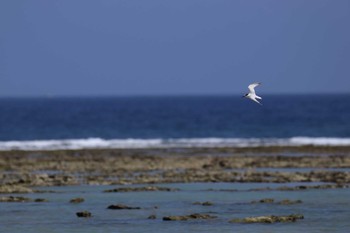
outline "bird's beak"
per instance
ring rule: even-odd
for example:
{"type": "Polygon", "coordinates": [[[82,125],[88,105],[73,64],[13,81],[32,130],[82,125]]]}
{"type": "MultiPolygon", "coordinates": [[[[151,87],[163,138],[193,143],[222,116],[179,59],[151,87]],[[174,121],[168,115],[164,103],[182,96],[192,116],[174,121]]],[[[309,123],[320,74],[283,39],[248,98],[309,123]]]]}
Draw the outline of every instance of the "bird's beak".
{"type": "Polygon", "coordinates": [[[242,96],[243,99],[245,96],[242,96]]]}

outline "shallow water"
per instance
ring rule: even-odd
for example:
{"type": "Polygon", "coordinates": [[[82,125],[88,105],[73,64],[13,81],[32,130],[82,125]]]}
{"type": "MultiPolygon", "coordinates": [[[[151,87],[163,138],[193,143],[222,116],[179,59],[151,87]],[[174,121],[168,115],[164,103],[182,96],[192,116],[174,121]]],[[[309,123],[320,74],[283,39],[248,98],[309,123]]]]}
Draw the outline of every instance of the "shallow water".
{"type": "Polygon", "coordinates": [[[84,186],[50,187],[44,190],[57,191],[53,193],[40,193],[17,195],[32,198],[46,198],[49,202],[37,203],[33,202],[23,203],[0,203],[0,232],[10,232],[14,233],[31,232],[128,232],[188,232],[192,231],[209,232],[341,232],[347,232],[350,228],[350,189],[309,190],[293,191],[248,191],[249,189],[269,187],[273,188],[289,185],[300,185],[299,183],[289,184],[200,183],[193,183],[189,184],[166,184],[158,185],[182,189],[175,192],[137,192],[115,193],[104,193],[103,190],[114,188],[119,186],[84,186]],[[303,214],[305,219],[292,223],[258,224],[249,224],[229,223],[229,219],[253,216],[270,215],[288,215],[291,214],[303,214]],[[184,215],[194,213],[205,213],[217,216],[216,220],[163,221],[162,217],[170,215],[184,215]],[[296,200],[300,199],[304,203],[292,205],[265,204],[261,203],[251,204],[251,201],[263,199],[264,198],[274,198],[276,202],[286,199],[296,200]],[[108,210],[107,206],[118,203],[141,207],[141,210],[108,210]],[[84,210],[90,211],[94,217],[88,218],[78,218],[74,213],[84,210]],[[70,204],[69,200],[76,197],[83,197],[86,201],[79,204],[70,204]],[[215,204],[211,206],[192,205],[197,201],[209,201],[215,204]],[[209,189],[219,190],[224,189],[238,189],[238,192],[207,191],[209,189]],[[147,219],[152,213],[158,218],[154,220],[147,219]]]}

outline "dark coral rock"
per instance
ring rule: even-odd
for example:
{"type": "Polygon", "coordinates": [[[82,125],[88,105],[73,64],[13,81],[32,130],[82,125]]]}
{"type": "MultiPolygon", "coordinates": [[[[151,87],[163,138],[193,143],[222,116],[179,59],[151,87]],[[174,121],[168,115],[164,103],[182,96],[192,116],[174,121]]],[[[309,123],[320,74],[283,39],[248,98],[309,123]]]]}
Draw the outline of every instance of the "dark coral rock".
{"type": "Polygon", "coordinates": [[[35,202],[48,202],[48,200],[43,198],[38,198],[33,201],[35,202]]]}
{"type": "Polygon", "coordinates": [[[115,209],[119,210],[124,209],[131,209],[129,210],[134,209],[142,209],[139,207],[133,207],[121,204],[117,204],[115,205],[111,205],[106,208],[109,209],[115,209]]]}
{"type": "Polygon", "coordinates": [[[157,218],[156,215],[151,215],[147,218],[150,219],[156,219],[157,218]]]}
{"type": "Polygon", "coordinates": [[[76,213],[77,217],[92,217],[92,216],[91,212],[87,211],[81,211],[83,212],[78,212],[76,213]]]}

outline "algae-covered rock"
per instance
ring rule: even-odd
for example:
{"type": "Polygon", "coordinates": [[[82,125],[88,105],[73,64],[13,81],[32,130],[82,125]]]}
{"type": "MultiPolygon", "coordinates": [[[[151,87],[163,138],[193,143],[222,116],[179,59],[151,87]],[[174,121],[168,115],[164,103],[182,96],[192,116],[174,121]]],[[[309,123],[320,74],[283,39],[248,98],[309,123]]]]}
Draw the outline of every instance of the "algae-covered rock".
{"type": "Polygon", "coordinates": [[[244,218],[240,219],[233,219],[229,221],[232,223],[267,223],[286,222],[294,222],[300,219],[303,219],[304,217],[303,215],[297,214],[291,214],[293,215],[283,216],[273,216],[275,215],[267,216],[249,217],[244,218]]]}
{"type": "Polygon", "coordinates": [[[2,196],[4,197],[0,197],[0,202],[28,202],[32,200],[29,198],[18,196],[2,196]]]}
{"type": "Polygon", "coordinates": [[[275,200],[271,198],[264,198],[266,199],[262,199],[257,201],[252,201],[251,204],[262,203],[273,203],[281,205],[286,205],[299,204],[303,202],[300,200],[293,200],[285,199],[281,201],[277,202],[275,202],[275,200]]]}
{"type": "Polygon", "coordinates": [[[156,186],[146,186],[144,187],[124,187],[107,190],[103,191],[106,192],[137,192],[154,191],[163,191],[168,192],[175,191],[179,191],[179,189],[175,188],[162,187],[156,186]]]}
{"type": "Polygon", "coordinates": [[[34,191],[30,188],[24,186],[18,185],[1,185],[0,188],[0,193],[33,193],[34,191]]]}
{"type": "Polygon", "coordinates": [[[167,216],[163,217],[163,220],[166,221],[184,221],[196,219],[213,219],[218,217],[206,214],[202,214],[194,213],[194,214],[179,216],[167,216]]]}
{"type": "Polygon", "coordinates": [[[85,201],[84,198],[83,198],[77,197],[79,198],[74,198],[70,200],[70,203],[81,203],[85,201]]]}
{"type": "Polygon", "coordinates": [[[258,203],[274,203],[274,199],[270,198],[264,198],[266,199],[262,199],[258,201],[254,201],[250,202],[253,204],[258,203]]]}
{"type": "Polygon", "coordinates": [[[279,202],[278,203],[278,204],[283,205],[288,205],[299,204],[303,202],[300,200],[296,200],[292,201],[294,200],[284,199],[286,200],[283,200],[279,202]]]}
{"type": "Polygon", "coordinates": [[[194,202],[193,205],[198,205],[207,206],[211,206],[214,204],[211,202],[208,201],[204,202],[194,202]]]}

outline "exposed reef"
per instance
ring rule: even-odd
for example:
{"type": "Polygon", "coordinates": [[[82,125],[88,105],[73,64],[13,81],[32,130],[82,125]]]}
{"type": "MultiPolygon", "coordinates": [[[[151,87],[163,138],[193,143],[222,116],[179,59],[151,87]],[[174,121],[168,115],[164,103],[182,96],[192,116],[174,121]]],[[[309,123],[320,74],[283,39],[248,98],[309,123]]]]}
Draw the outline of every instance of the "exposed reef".
{"type": "MultiPolygon", "coordinates": [[[[95,185],[151,184],[170,183],[209,182],[238,182],[271,183],[306,182],[326,182],[336,186],[345,187],[350,183],[350,147],[318,147],[306,146],[300,147],[219,148],[183,148],[161,149],[132,149],[100,150],[72,150],[50,151],[0,151],[0,193],[27,193],[38,192],[34,187],[49,186],[78,185],[82,184],[95,185]]],[[[147,186],[143,187],[121,188],[110,189],[105,192],[169,191],[176,191],[176,189],[156,186],[147,186]]],[[[308,189],[308,186],[298,186],[299,189],[308,189]]]]}

